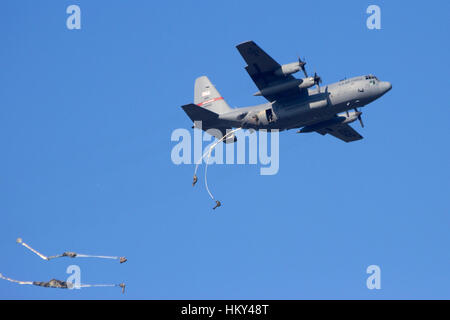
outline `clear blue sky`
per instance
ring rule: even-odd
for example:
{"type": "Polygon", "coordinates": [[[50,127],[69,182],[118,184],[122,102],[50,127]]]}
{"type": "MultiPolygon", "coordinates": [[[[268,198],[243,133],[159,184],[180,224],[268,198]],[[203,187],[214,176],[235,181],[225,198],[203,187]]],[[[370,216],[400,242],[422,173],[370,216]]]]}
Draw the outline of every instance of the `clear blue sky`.
{"type": "Polygon", "coordinates": [[[450,298],[450,183],[450,108],[447,95],[449,68],[449,1],[356,1],[55,1],[9,0],[0,4],[0,149],[0,273],[22,280],[66,279],[66,266],[79,264],[84,283],[128,283],[127,294],[122,296],[119,289],[102,288],[71,291],[17,285],[0,280],[1,299],[110,299],[217,299],[226,298],[273,299],[336,298],[341,299],[450,298]],[[264,98],[251,96],[256,90],[234,45],[246,40],[254,40],[282,64],[294,61],[298,55],[307,58],[309,72],[318,71],[326,84],[348,77],[372,73],[393,84],[393,91],[364,109],[365,129],[353,124],[366,139],[350,144],[316,134],[296,135],[293,131],[280,133],[280,172],[274,176],[261,176],[257,165],[211,166],[209,177],[216,194],[225,205],[214,212],[202,182],[191,188],[193,165],[175,166],[170,160],[172,130],[191,127],[191,123],[179,106],[192,102],[194,78],[206,73],[233,107],[261,103],[264,98]],[[102,260],[60,259],[46,263],[15,243],[17,236],[49,255],[69,250],[84,253],[128,256],[127,264],[102,260]],[[82,9],[82,30],[72,32],[66,28],[66,7],[77,3],[82,9]],[[366,29],[367,5],[378,4],[382,12],[382,30],[373,31],[366,29]],[[366,268],[373,264],[381,266],[381,291],[366,289],[366,268]]]}

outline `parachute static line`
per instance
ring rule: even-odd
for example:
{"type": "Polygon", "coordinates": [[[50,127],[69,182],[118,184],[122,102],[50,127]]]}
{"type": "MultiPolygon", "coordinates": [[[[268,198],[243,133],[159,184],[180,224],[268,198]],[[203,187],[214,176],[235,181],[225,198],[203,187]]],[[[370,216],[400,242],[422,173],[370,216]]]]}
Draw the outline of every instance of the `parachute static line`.
{"type": "Polygon", "coordinates": [[[51,256],[46,256],[34,249],[23,241],[21,238],[18,238],[16,242],[22,245],[43,259],[48,261],[55,258],[65,257],[76,258],[76,257],[83,258],[93,258],[112,259],[119,260],[120,263],[124,263],[128,260],[124,257],[110,256],[90,255],[84,254],[80,254],[73,252],[64,252],[63,254],[51,256]]]}
{"type": "MultiPolygon", "coordinates": [[[[67,289],[71,289],[75,288],[73,284],[74,283],[53,279],[47,282],[29,281],[20,281],[9,278],[0,273],[0,278],[8,281],[13,283],[17,283],[23,285],[33,285],[43,287],[54,288],[67,289]]],[[[124,294],[125,289],[125,283],[121,283],[119,284],[81,284],[79,288],[100,287],[121,287],[124,294]]]]}
{"type": "Polygon", "coordinates": [[[212,144],[208,151],[203,154],[201,158],[197,163],[195,168],[193,180],[193,186],[195,185],[198,179],[196,174],[199,166],[205,156],[207,155],[207,158],[205,166],[205,185],[208,193],[212,200],[213,200],[217,203],[213,209],[215,209],[221,206],[221,205],[220,201],[216,200],[210,190],[208,185],[207,178],[207,169],[212,151],[218,144],[226,139],[235,132],[240,130],[243,128],[237,128],[225,134],[222,138],[217,140],[216,142],[212,144]]]}

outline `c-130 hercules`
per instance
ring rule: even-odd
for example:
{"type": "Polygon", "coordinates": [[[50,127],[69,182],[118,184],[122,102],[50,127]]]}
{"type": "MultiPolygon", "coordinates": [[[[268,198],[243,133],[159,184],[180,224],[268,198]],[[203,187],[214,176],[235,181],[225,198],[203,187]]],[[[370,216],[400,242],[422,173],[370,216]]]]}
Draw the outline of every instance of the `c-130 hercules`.
{"type": "MultiPolygon", "coordinates": [[[[229,106],[207,77],[203,76],[196,79],[195,85],[194,104],[182,105],[183,109],[194,123],[201,121],[201,130],[217,129],[210,132],[218,139],[225,137],[227,130],[234,128],[251,129],[257,130],[264,129],[277,129],[281,131],[291,129],[300,129],[297,133],[317,132],[322,135],[329,134],[346,142],[350,142],[362,139],[361,135],[348,125],[358,119],[363,127],[361,113],[357,108],[362,107],[381,97],[393,87],[389,82],[381,81],[373,75],[355,77],[320,87],[321,79],[316,73],[312,78],[307,74],[304,60],[283,65],[278,63],[252,41],[238,44],[237,48],[247,64],[246,69],[259,90],[254,96],[263,96],[270,102],[259,105],[233,109],[229,106]],[[291,74],[301,71],[305,74],[305,78],[297,79],[291,74]]],[[[233,133],[223,141],[227,143],[237,141],[233,133]]]]}

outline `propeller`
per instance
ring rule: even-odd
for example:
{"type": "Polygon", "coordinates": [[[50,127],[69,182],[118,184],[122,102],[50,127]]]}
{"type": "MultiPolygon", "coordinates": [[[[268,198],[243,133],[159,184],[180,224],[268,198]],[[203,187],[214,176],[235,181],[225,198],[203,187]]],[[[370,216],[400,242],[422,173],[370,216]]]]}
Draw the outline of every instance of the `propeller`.
{"type": "Polygon", "coordinates": [[[315,71],[314,76],[314,80],[315,86],[316,84],[320,93],[320,85],[318,84],[322,83],[322,80],[320,76],[319,77],[315,71]]]}
{"type": "Polygon", "coordinates": [[[299,66],[303,72],[306,78],[308,77],[305,67],[306,63],[305,59],[302,61],[300,57],[298,57],[298,62],[299,66]]]}
{"type": "MultiPolygon", "coordinates": [[[[362,114],[361,112],[358,116],[358,119],[360,123],[362,128],[364,128],[364,123],[363,123],[361,115],[362,114]]],[[[356,111],[354,112],[359,112],[357,108],[353,109],[356,111]]]]}

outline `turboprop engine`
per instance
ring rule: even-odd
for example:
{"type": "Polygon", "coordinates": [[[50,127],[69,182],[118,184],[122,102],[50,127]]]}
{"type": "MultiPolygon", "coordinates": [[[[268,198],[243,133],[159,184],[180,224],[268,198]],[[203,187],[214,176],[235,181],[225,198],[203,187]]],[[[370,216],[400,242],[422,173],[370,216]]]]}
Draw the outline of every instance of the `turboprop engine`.
{"type": "Polygon", "coordinates": [[[307,73],[305,69],[306,62],[301,60],[299,56],[297,63],[295,62],[287,64],[282,65],[279,69],[275,70],[274,74],[278,76],[288,76],[302,70],[306,78],[308,77],[307,73]]]}
{"type": "Polygon", "coordinates": [[[275,71],[275,75],[282,76],[287,76],[298,72],[302,69],[299,62],[292,62],[294,63],[285,64],[280,67],[282,68],[280,68],[275,71]]]}
{"type": "Polygon", "coordinates": [[[263,96],[276,94],[281,92],[290,90],[295,88],[304,89],[314,86],[316,83],[314,77],[308,77],[306,78],[300,79],[296,79],[276,85],[265,88],[255,93],[254,92],[254,96],[263,96]]]}

